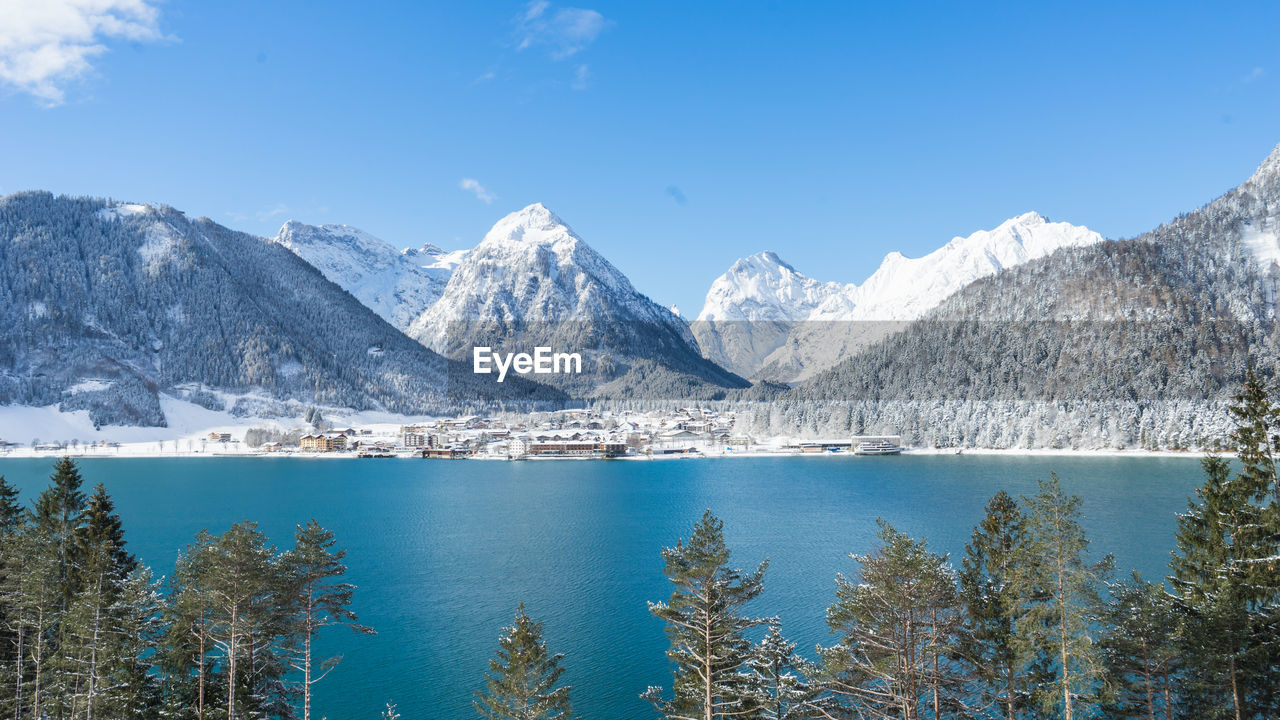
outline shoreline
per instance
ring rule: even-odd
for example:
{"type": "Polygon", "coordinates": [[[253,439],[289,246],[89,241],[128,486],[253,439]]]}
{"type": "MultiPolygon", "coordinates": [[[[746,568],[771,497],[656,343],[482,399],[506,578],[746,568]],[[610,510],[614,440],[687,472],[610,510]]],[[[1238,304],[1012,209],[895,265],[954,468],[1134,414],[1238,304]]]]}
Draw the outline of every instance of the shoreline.
{"type": "MultiPolygon", "coordinates": [[[[447,461],[454,460],[513,462],[510,458],[484,455],[449,459],[441,458],[424,458],[412,453],[397,453],[388,458],[360,458],[350,452],[265,452],[242,450],[219,452],[204,452],[196,450],[158,451],[123,444],[118,448],[69,448],[62,451],[34,451],[24,448],[0,452],[0,460],[13,459],[103,458],[108,459],[231,458],[346,460],[374,460],[381,459],[447,461]]],[[[1121,458],[1172,458],[1201,459],[1208,456],[1230,454],[1229,451],[1113,449],[1058,449],[1044,448],[1022,449],[993,448],[905,448],[899,457],[983,456],[1028,457],[1121,458]]],[[[526,457],[519,460],[539,462],[550,461],[658,461],[787,458],[867,459],[880,456],[861,456],[850,452],[832,453],[816,453],[774,449],[757,451],[703,452],[684,454],[654,455],[639,454],[608,458],[587,456],[542,456],[526,457]]]]}

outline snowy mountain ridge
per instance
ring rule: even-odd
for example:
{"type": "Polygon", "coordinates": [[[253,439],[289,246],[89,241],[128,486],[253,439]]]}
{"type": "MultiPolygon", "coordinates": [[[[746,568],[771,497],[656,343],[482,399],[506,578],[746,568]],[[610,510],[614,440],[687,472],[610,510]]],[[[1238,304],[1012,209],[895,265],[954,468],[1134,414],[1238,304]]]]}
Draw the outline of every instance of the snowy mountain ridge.
{"type": "Polygon", "coordinates": [[[543,204],[535,203],[501,218],[455,268],[439,300],[419,315],[407,330],[409,336],[449,357],[469,360],[473,347],[487,343],[527,351],[535,346],[548,346],[558,351],[583,353],[590,381],[582,380],[578,388],[570,378],[557,378],[577,391],[600,392],[599,387],[628,377],[632,370],[644,366],[643,372],[675,373],[686,386],[707,382],[721,387],[745,384],[701,357],[688,325],[672,311],[638,292],[627,278],[543,204]]]}
{"type": "Polygon", "coordinates": [[[617,319],[636,320],[679,327],[674,314],[637,292],[627,277],[584,242],[564,221],[539,202],[501,218],[457,266],[439,300],[413,322],[408,333],[431,347],[444,347],[448,323],[487,318],[508,323],[553,323],[617,319]]]}
{"type": "Polygon", "coordinates": [[[797,321],[805,319],[829,298],[842,292],[846,287],[837,282],[822,282],[801,274],[772,251],[763,251],[736,261],[725,274],[716,279],[707,293],[703,308],[697,317],[697,321],[755,321],[774,320],[797,321]]]}
{"type": "Polygon", "coordinates": [[[390,244],[364,231],[347,225],[333,224],[314,226],[291,220],[283,225],[275,237],[276,241],[318,269],[328,279],[346,290],[392,325],[402,330],[407,329],[414,319],[439,299],[453,270],[465,255],[465,251],[447,252],[437,246],[428,243],[417,249],[398,250],[390,244]]]}
{"type": "Polygon", "coordinates": [[[888,253],[877,270],[861,284],[818,281],[799,272],[770,250],[737,260],[729,270],[713,282],[697,320],[785,320],[802,321],[903,320],[916,319],[961,288],[978,279],[1046,255],[1064,247],[1081,247],[1104,241],[1101,235],[1085,227],[1062,222],[1052,222],[1038,213],[1028,212],[1010,219],[991,230],[978,231],[966,237],[957,236],[938,249],[920,258],[909,258],[896,251],[888,253]]]}
{"type": "Polygon", "coordinates": [[[878,269],[860,285],[818,281],[801,274],[774,253],[765,251],[740,260],[712,283],[694,332],[708,357],[738,372],[754,376],[766,368],[773,368],[766,378],[791,383],[832,365],[880,333],[844,326],[856,322],[901,322],[917,319],[972,282],[1068,247],[1083,247],[1104,241],[1101,235],[1084,227],[1050,220],[1030,211],[1007,220],[995,228],[955,237],[938,249],[919,258],[909,258],[896,251],[886,255],[878,269]],[[784,333],[778,323],[792,324],[784,333]]]}

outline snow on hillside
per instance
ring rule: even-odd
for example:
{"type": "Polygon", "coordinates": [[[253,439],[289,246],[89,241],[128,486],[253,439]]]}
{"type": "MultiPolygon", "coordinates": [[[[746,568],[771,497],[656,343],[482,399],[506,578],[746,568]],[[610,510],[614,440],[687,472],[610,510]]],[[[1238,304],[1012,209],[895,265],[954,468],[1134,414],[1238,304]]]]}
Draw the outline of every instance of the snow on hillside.
{"type": "Polygon", "coordinates": [[[291,220],[281,228],[275,239],[322,272],[326,278],[343,288],[392,325],[404,331],[418,315],[439,299],[453,270],[465,255],[465,251],[447,252],[435,245],[425,244],[420,248],[401,251],[364,231],[345,225],[308,225],[291,220]]]}
{"type": "Polygon", "coordinates": [[[976,232],[966,237],[955,237],[943,247],[919,258],[908,258],[897,252],[889,253],[875,273],[849,294],[849,303],[836,305],[827,302],[808,318],[815,320],[909,320],[918,318],[960,289],[978,279],[996,274],[1002,270],[1048,255],[1061,248],[1088,246],[1103,241],[1102,236],[1084,227],[1062,222],[1052,222],[1034,211],[1007,220],[993,230],[976,232]]]}
{"type": "Polygon", "coordinates": [[[673,311],[638,292],[625,275],[594,250],[561,219],[542,204],[534,204],[501,218],[456,268],[439,300],[416,319],[408,330],[409,336],[449,357],[469,360],[475,346],[489,346],[524,352],[541,345],[562,352],[581,353],[581,372],[549,374],[539,380],[574,393],[597,396],[689,397],[689,392],[713,395],[725,388],[745,386],[743,381],[703,358],[688,324],[673,311]]]}
{"type": "Polygon", "coordinates": [[[736,261],[725,274],[715,280],[707,294],[703,308],[697,317],[697,321],[747,321],[780,320],[795,321],[805,319],[829,298],[842,292],[844,286],[836,282],[820,282],[798,272],[772,251],[764,251],[736,261]]]}
{"type": "Polygon", "coordinates": [[[546,323],[635,321],[684,327],[668,309],[661,307],[636,291],[627,277],[593,249],[561,219],[539,202],[503,217],[457,265],[440,299],[414,321],[408,333],[430,347],[444,349],[450,322],[546,323]]]}
{"type": "Polygon", "coordinates": [[[1104,240],[1089,228],[1052,221],[1032,211],[1005,221],[993,229],[954,238],[944,246],[920,258],[908,258],[897,252],[888,253],[875,273],[860,285],[819,281],[798,272],[770,251],[741,259],[711,285],[695,331],[700,344],[711,359],[748,375],[772,365],[768,379],[792,382],[828,367],[884,332],[847,326],[851,323],[894,323],[917,319],[951,295],[972,282],[1067,247],[1083,247],[1104,240]],[[793,324],[784,332],[779,332],[779,321],[793,324]]]}

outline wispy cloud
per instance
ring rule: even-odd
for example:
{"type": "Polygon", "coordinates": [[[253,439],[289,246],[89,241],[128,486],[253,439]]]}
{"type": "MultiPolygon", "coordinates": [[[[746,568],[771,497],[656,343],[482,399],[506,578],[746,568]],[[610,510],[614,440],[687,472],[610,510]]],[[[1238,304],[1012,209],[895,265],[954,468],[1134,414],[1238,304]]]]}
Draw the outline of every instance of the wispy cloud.
{"type": "Polygon", "coordinates": [[[289,207],[283,203],[278,203],[272,207],[261,210],[255,214],[259,222],[265,222],[274,218],[286,215],[290,212],[289,207]]]}
{"type": "Polygon", "coordinates": [[[1239,82],[1242,84],[1250,84],[1264,77],[1266,73],[1264,68],[1259,66],[1252,68],[1252,70],[1240,78],[1239,82]]]}
{"type": "Polygon", "coordinates": [[[524,12],[516,18],[517,43],[516,50],[521,51],[533,48],[544,48],[553,60],[562,60],[572,56],[590,46],[610,23],[596,10],[568,7],[554,7],[546,0],[535,0],[527,5],[524,12]]]}
{"type": "Polygon", "coordinates": [[[665,193],[675,201],[678,205],[684,205],[687,203],[687,199],[684,193],[678,186],[671,185],[666,188],[665,193]]]}
{"type": "Polygon", "coordinates": [[[112,39],[143,42],[165,39],[159,28],[159,11],[153,0],[3,0],[0,4],[0,82],[33,96],[49,107],[64,103],[67,85],[92,71],[92,59],[107,51],[105,42],[112,39]]]}
{"type": "Polygon", "coordinates": [[[471,192],[476,198],[487,204],[491,204],[495,200],[497,196],[489,191],[477,180],[470,178],[465,178],[460,181],[459,186],[462,190],[471,192]]]}
{"type": "Polygon", "coordinates": [[[590,72],[589,67],[585,64],[581,64],[576,67],[574,74],[574,78],[571,84],[572,89],[577,90],[585,90],[589,86],[590,72]]]}

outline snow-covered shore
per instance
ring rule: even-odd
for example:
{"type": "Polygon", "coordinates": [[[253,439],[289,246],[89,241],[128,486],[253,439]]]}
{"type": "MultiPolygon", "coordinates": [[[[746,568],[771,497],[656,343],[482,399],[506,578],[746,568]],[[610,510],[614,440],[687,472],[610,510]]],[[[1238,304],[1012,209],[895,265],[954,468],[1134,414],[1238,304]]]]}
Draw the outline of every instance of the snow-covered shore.
{"type": "MultiPolygon", "coordinates": [[[[122,443],[117,446],[84,445],[56,450],[33,450],[28,447],[0,449],[0,460],[8,458],[118,458],[233,457],[330,459],[354,459],[356,454],[348,452],[305,452],[294,450],[279,452],[265,452],[247,447],[241,442],[220,443],[206,442],[202,448],[198,439],[192,439],[193,448],[174,441],[122,443]]],[[[1199,459],[1216,453],[1196,450],[1190,451],[1123,449],[1024,449],[966,448],[959,452],[954,448],[906,448],[901,456],[986,456],[1031,457],[1120,458],[1172,458],[1199,459]]],[[[612,459],[630,461],[666,461],[712,459],[740,459],[790,457],[820,460],[863,459],[851,453],[807,453],[769,446],[748,449],[705,451],[687,454],[653,455],[638,454],[612,459]]],[[[589,460],[598,458],[580,457],[538,457],[535,461],[558,460],[589,460]]],[[[483,460],[503,460],[503,457],[479,455],[468,459],[483,460]]],[[[417,455],[405,453],[396,457],[419,459],[417,455]]]]}
{"type": "MultiPolygon", "coordinates": [[[[162,406],[168,421],[168,427],[93,426],[87,410],[60,412],[57,407],[0,406],[0,458],[109,457],[144,458],[198,457],[353,458],[354,452],[304,452],[294,448],[269,453],[244,443],[246,432],[253,429],[282,432],[298,431],[302,425],[298,417],[244,417],[210,409],[162,394],[162,406]]],[[[917,456],[980,455],[1035,457],[1137,457],[1200,458],[1210,453],[1196,450],[1190,451],[1102,448],[1074,449],[1027,448],[907,448],[904,454],[917,456]]],[[[638,460],[659,460],[779,457],[846,458],[850,453],[802,453],[794,446],[802,439],[788,437],[756,438],[748,446],[690,443],[698,452],[672,455],[639,453],[619,459],[638,460]]],[[[391,447],[399,446],[401,426],[433,423],[442,418],[326,408],[324,417],[331,428],[359,428],[361,440],[382,442],[391,447]]],[[[473,459],[502,459],[501,455],[480,454],[473,459]]],[[[417,457],[412,451],[402,448],[399,455],[417,457]]]]}

